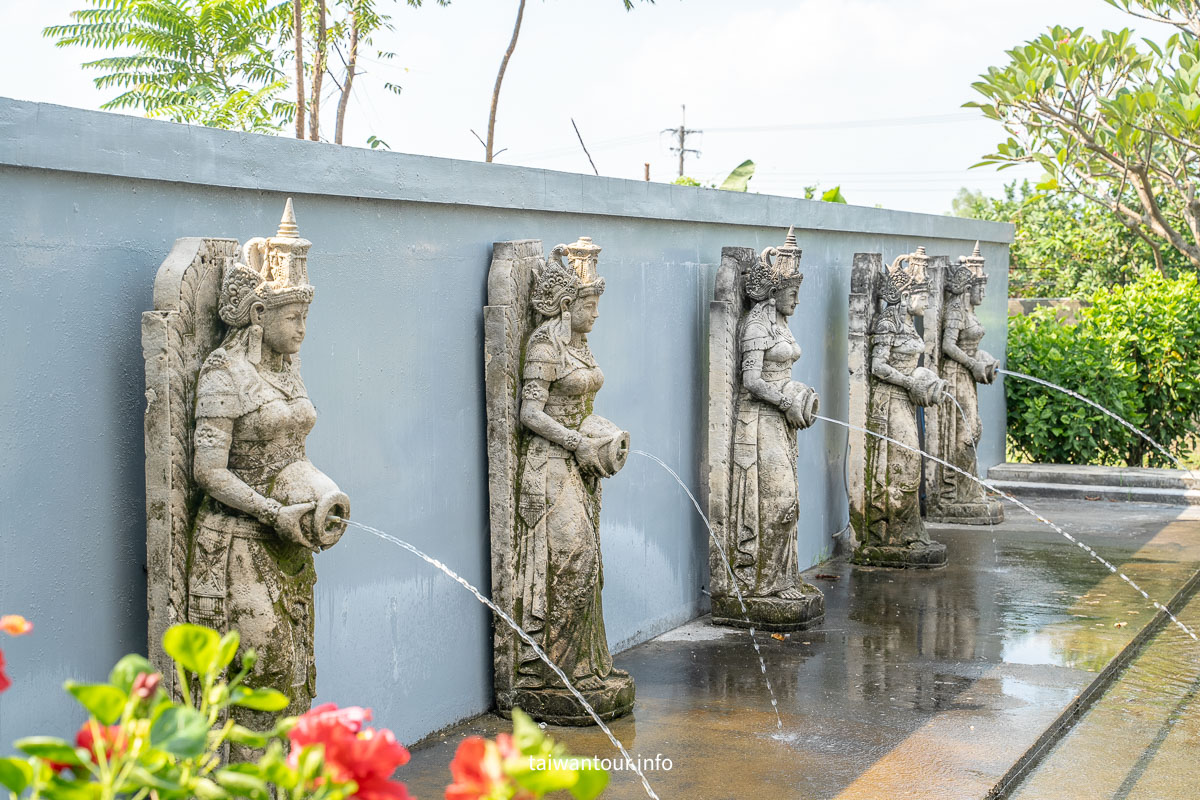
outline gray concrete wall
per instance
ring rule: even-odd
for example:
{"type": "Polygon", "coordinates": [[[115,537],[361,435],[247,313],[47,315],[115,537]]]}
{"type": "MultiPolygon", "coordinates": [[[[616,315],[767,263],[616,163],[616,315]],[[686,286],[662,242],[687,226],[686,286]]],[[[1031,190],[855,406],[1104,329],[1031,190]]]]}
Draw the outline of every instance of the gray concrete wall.
{"type": "MultiPolygon", "coordinates": [[[[380,152],[221,131],[0,99],[0,490],[0,612],[26,614],[37,623],[34,635],[2,642],[16,686],[0,698],[0,743],[33,733],[70,733],[80,715],[59,688],[64,679],[98,680],[123,652],[145,649],[144,506],[140,313],[151,307],[154,273],[177,236],[247,237],[273,234],[286,196],[293,196],[302,234],[313,242],[309,270],[317,291],[303,353],[303,375],[321,416],[309,442],[310,457],[350,493],[356,518],[410,540],[486,590],[489,572],[481,320],[492,241],[539,237],[549,246],[587,234],[604,247],[600,267],[608,285],[591,345],[608,378],[595,410],[632,431],[633,446],[656,453],[697,488],[703,457],[708,303],[722,245],[779,245],[789,223],[797,226],[806,278],[793,328],[804,353],[795,375],[819,389],[826,414],[846,415],[846,315],[849,269],[854,251],[966,253],[978,237],[991,264],[1006,264],[1010,226],[933,216],[380,152]]],[[[320,699],[374,707],[377,719],[407,742],[490,706],[490,619],[464,590],[399,549],[354,530],[318,560],[317,654],[320,699]]],[[[697,614],[707,579],[707,536],[686,497],[656,465],[637,456],[604,488],[605,619],[614,648],[636,644],[697,614]]],[[[843,478],[844,430],[820,424],[800,436],[802,565],[817,561],[847,520],[843,478]]],[[[982,467],[1003,461],[1003,392],[1000,384],[982,389],[982,467]]],[[[983,315],[991,353],[1004,352],[1005,277],[994,273],[983,315]]]]}

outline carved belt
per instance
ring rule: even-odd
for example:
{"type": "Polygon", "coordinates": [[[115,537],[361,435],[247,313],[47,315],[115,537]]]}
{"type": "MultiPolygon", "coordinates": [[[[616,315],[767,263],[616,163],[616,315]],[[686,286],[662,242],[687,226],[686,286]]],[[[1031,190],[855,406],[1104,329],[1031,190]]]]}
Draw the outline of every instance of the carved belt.
{"type": "Polygon", "coordinates": [[[204,527],[235,537],[258,540],[268,540],[276,538],[276,532],[257,519],[222,504],[217,504],[222,513],[210,515],[203,521],[204,527]]]}
{"type": "Polygon", "coordinates": [[[545,445],[546,458],[569,459],[574,458],[574,454],[558,444],[544,439],[545,445]]]}
{"type": "Polygon", "coordinates": [[[761,372],[761,376],[763,380],[768,382],[782,380],[790,380],[791,376],[791,367],[784,367],[772,369],[763,368],[761,372]]]}

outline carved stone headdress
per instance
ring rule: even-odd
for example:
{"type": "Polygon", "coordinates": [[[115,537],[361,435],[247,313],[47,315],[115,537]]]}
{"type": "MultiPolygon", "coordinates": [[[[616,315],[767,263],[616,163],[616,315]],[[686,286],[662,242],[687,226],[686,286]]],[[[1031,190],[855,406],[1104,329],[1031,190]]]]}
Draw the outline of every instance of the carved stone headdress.
{"type": "Polygon", "coordinates": [[[921,293],[927,291],[926,269],[930,260],[923,245],[919,246],[915,252],[898,256],[885,271],[884,279],[880,286],[880,296],[889,305],[899,304],[904,294],[921,293]]]}
{"type": "Polygon", "coordinates": [[[307,255],[312,243],[299,236],[291,198],[288,198],[277,235],[269,238],[258,237],[248,240],[242,250],[241,260],[227,264],[221,287],[218,312],[224,322],[234,328],[240,328],[249,324],[251,307],[258,302],[269,308],[294,303],[310,303],[314,295],[314,289],[308,282],[307,255]]]}
{"type": "Polygon", "coordinates": [[[555,246],[541,269],[536,271],[530,302],[544,316],[556,316],[560,314],[563,300],[573,301],[578,297],[602,294],[605,288],[604,279],[597,276],[598,255],[602,248],[593,244],[591,237],[581,237],[571,245],[561,244],[555,246]],[[567,263],[562,262],[565,254],[567,263]]]}
{"type": "Polygon", "coordinates": [[[947,277],[947,291],[953,294],[963,294],[975,286],[981,286],[987,283],[988,277],[984,271],[985,260],[982,255],[979,242],[977,241],[971,256],[960,256],[958,263],[950,265],[947,277]]]}
{"type": "Polygon", "coordinates": [[[804,275],[798,271],[802,252],[798,246],[793,227],[789,228],[783,247],[768,247],[760,255],[756,263],[746,272],[744,287],[746,295],[755,302],[759,302],[769,297],[773,292],[788,286],[800,286],[804,275]]]}

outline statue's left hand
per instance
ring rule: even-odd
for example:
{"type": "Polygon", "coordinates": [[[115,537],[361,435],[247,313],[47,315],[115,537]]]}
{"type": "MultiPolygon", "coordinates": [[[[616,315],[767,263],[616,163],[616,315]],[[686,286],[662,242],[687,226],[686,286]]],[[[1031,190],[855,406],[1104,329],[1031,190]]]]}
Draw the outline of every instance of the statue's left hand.
{"type": "Polygon", "coordinates": [[[972,376],[976,383],[991,384],[994,380],[995,372],[989,369],[990,364],[986,361],[982,359],[976,359],[971,366],[972,376]]]}
{"type": "Polygon", "coordinates": [[[301,545],[310,549],[314,549],[314,543],[308,541],[301,530],[301,519],[305,514],[314,510],[317,505],[313,502],[305,502],[282,507],[278,513],[275,525],[277,531],[281,537],[290,542],[301,545]]]}
{"type": "Polygon", "coordinates": [[[600,460],[600,448],[603,444],[603,440],[585,436],[581,441],[575,452],[575,457],[581,467],[595,471],[604,477],[609,477],[600,460]]]}

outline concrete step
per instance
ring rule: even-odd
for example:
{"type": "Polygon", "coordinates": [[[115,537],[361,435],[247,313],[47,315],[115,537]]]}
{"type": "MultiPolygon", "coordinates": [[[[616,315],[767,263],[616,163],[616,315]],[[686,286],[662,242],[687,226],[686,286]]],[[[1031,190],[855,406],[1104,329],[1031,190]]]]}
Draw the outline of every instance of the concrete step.
{"type": "Polygon", "coordinates": [[[1112,486],[1016,480],[991,480],[994,471],[989,471],[990,483],[998,489],[1013,495],[1020,499],[1039,498],[1090,500],[1117,502],[1136,502],[1175,505],[1200,505],[1200,490],[1180,488],[1161,488],[1137,486],[1112,486]]]}
{"type": "Polygon", "coordinates": [[[1044,484],[1060,484],[1162,489],[1200,490],[1200,472],[1183,470],[1077,465],[1012,463],[1005,463],[992,467],[987,474],[990,481],[1014,481],[1044,484]]]}

